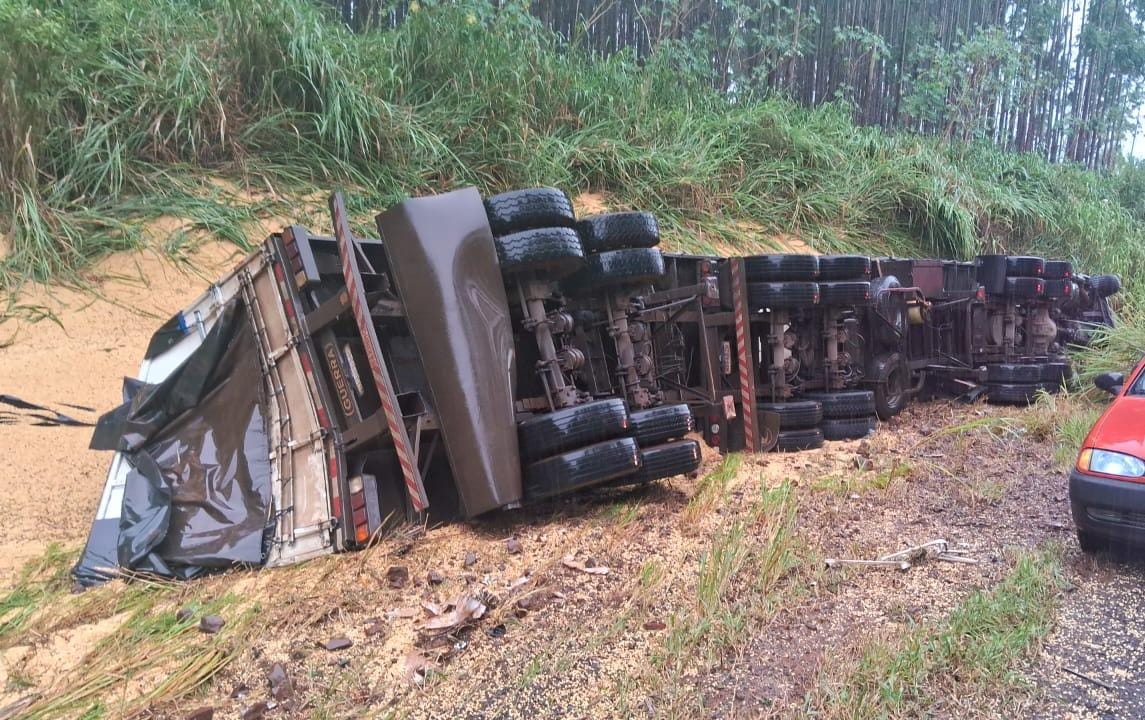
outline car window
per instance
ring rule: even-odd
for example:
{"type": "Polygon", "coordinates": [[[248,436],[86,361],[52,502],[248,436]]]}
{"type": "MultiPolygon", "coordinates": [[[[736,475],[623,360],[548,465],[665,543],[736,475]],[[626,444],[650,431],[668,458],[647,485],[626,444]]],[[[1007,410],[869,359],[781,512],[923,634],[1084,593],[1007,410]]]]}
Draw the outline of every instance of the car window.
{"type": "Polygon", "coordinates": [[[1138,374],[1128,392],[1127,395],[1145,395],[1145,371],[1143,371],[1138,374]]]}

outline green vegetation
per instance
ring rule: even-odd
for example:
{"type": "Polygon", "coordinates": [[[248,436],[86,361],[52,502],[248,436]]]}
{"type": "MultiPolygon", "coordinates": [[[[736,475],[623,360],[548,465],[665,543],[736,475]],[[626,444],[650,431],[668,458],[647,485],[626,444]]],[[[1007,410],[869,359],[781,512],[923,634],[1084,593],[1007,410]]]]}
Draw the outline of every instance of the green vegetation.
{"type": "MultiPolygon", "coordinates": [[[[773,489],[762,487],[758,498],[744,513],[716,532],[699,558],[695,583],[695,601],[692,607],[674,613],[668,622],[667,635],[651,657],[663,688],[663,701],[670,709],[668,715],[690,717],[703,709],[703,698],[691,693],[683,678],[710,671],[730,655],[743,649],[753,636],[752,629],[769,620],[780,606],[804,590],[804,585],[792,576],[798,566],[808,567],[813,565],[795,532],[795,520],[799,501],[791,484],[787,483],[773,489]]],[[[654,569],[641,575],[653,587],[657,581],[654,569]]]]}
{"type": "Polygon", "coordinates": [[[885,635],[860,648],[859,655],[828,662],[818,687],[807,697],[805,711],[816,718],[913,718],[930,716],[934,704],[944,698],[956,698],[989,716],[1023,688],[1017,668],[1019,661],[1033,653],[1052,628],[1057,595],[1062,582],[1060,548],[1051,547],[1020,556],[1009,575],[993,589],[971,594],[942,622],[914,627],[899,635],[885,635]]]}
{"type": "Polygon", "coordinates": [[[701,251],[791,234],[819,249],[968,257],[981,250],[1035,251],[1074,258],[1083,266],[1133,277],[1145,267],[1145,235],[1135,217],[1140,171],[1129,167],[1107,177],[978,144],[945,145],[938,140],[857,127],[843,103],[805,109],[781,98],[721,94],[676,44],[666,42],[640,63],[624,52],[599,60],[565,44],[515,3],[498,9],[477,0],[445,5],[423,4],[396,29],[353,34],[313,0],[31,2],[0,0],[0,167],[0,227],[9,247],[1,266],[6,284],[73,271],[94,256],[141,242],[140,223],[164,214],[189,218],[189,226],[243,243],[251,220],[260,213],[304,214],[317,189],[349,188],[359,222],[401,197],[473,183],[486,192],[539,184],[602,192],[611,205],[647,208],[661,215],[671,246],[701,251]]]}

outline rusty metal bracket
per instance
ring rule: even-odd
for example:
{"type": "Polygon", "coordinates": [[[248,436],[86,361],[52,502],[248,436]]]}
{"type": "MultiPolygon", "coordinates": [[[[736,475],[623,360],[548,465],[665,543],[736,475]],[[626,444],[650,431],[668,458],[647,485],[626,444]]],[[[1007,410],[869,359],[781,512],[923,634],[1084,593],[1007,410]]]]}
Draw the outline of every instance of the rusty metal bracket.
{"type": "Polygon", "coordinates": [[[413,509],[418,513],[424,512],[429,504],[420,472],[413,459],[411,444],[390,377],[387,363],[381,351],[376,331],[371,320],[358,264],[359,249],[349,227],[343,199],[340,193],[334,193],[329,200],[335,236],[342,262],[342,268],[353,315],[363,339],[368,360],[402,472],[403,478],[413,509]]]}
{"type": "Polygon", "coordinates": [[[740,389],[741,410],[743,424],[746,450],[753,453],[761,451],[761,446],[757,421],[756,391],[756,370],[752,348],[746,285],[746,274],[743,258],[737,257],[729,260],[731,275],[732,294],[740,389]]]}

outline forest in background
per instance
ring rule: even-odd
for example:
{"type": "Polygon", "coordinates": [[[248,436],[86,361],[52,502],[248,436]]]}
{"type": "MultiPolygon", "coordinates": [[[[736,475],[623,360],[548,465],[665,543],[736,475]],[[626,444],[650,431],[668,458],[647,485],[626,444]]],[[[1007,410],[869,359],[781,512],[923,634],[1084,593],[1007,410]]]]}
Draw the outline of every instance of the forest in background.
{"type": "Polygon", "coordinates": [[[1009,152],[983,138],[967,141],[858,124],[852,102],[837,99],[810,108],[780,93],[726,92],[684,43],[667,43],[644,55],[596,52],[553,31],[524,5],[497,6],[483,0],[408,5],[403,22],[355,31],[323,0],[0,0],[0,161],[0,277],[10,290],[25,280],[71,276],[94,257],[145,243],[142,229],[156,217],[179,218],[185,226],[164,242],[173,252],[202,232],[249,247],[255,217],[305,217],[309,202],[336,187],[348,191],[356,221],[368,229],[372,215],[405,197],[473,184],[486,193],[539,184],[601,194],[612,209],[641,208],[658,213],[669,248],[703,252],[767,246],[774,238],[795,236],[817,250],[966,258],[981,252],[1034,252],[1075,259],[1083,269],[1137,277],[1145,268],[1145,170],[1126,163],[1095,173],[1076,163],[1050,163],[1039,154],[1009,152]]]}
{"type": "MultiPolygon", "coordinates": [[[[858,124],[914,131],[962,141],[986,139],[1008,150],[1037,153],[1048,160],[1080,162],[1093,169],[1115,164],[1127,136],[1133,146],[1140,131],[1138,111],[1145,96],[1145,3],[1140,0],[627,0],[533,0],[529,10],[547,28],[597,57],[625,51],[640,60],[660,51],[682,53],[707,76],[712,87],[736,98],[753,93],[779,93],[809,107],[827,102],[845,102],[858,124]]],[[[328,0],[354,29],[397,26],[420,0],[328,0]]]]}

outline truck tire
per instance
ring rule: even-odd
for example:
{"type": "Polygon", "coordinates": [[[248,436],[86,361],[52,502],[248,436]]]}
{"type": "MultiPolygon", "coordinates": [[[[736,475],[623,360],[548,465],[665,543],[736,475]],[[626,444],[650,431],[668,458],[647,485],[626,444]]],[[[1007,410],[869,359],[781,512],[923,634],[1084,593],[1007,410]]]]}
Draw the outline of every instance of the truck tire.
{"type": "Polygon", "coordinates": [[[848,255],[829,255],[819,257],[818,263],[819,267],[819,279],[823,281],[862,280],[869,280],[871,275],[871,260],[868,256],[848,255]]]}
{"type": "Polygon", "coordinates": [[[1041,365],[1042,372],[1040,380],[1058,387],[1072,375],[1072,368],[1069,362],[1049,362],[1041,365]]]}
{"type": "Polygon", "coordinates": [[[1043,295],[1047,298],[1060,298],[1070,296],[1072,293],[1073,281],[1065,279],[1048,279],[1044,281],[1044,290],[1043,295]]]}
{"type": "Polygon", "coordinates": [[[1016,405],[1029,405],[1034,401],[1039,390],[1048,389],[1042,382],[1035,383],[1006,383],[988,384],[987,389],[987,402],[991,404],[1016,405]]]}
{"type": "Polygon", "coordinates": [[[623,401],[618,397],[565,408],[549,413],[537,415],[522,421],[517,425],[521,458],[526,464],[572,449],[625,435],[632,426],[623,401]]]}
{"type": "Polygon", "coordinates": [[[747,282],[806,281],[816,280],[819,276],[819,256],[804,254],[772,254],[745,257],[744,263],[747,282]]]}
{"type": "Polygon", "coordinates": [[[690,473],[696,470],[701,464],[700,444],[692,438],[658,445],[640,450],[641,467],[636,473],[624,476],[610,482],[609,486],[621,486],[635,484],[643,484],[690,473]]]}
{"type": "Polygon", "coordinates": [[[509,191],[484,199],[485,210],[493,235],[498,236],[525,230],[546,227],[572,227],[575,221],[575,216],[571,202],[564,192],[555,188],[542,187],[509,191]]]}
{"type": "Polygon", "coordinates": [[[819,293],[818,284],[811,282],[754,282],[747,285],[748,304],[750,309],[755,310],[767,308],[775,309],[809,307],[817,305],[819,301],[819,293]]]}
{"type": "Polygon", "coordinates": [[[1010,297],[1021,299],[1030,299],[1040,297],[1044,290],[1044,281],[1039,278],[1033,277],[1007,277],[1005,285],[1005,294],[1010,297]]]}
{"type": "Polygon", "coordinates": [[[1060,260],[1047,260],[1044,264],[1044,277],[1048,280],[1063,280],[1072,278],[1073,271],[1071,262],[1060,260]]]}
{"type": "Polygon", "coordinates": [[[877,423],[874,417],[866,417],[864,418],[841,418],[824,420],[820,427],[824,439],[829,441],[850,440],[866,437],[875,431],[877,423]]]}
{"type": "Polygon", "coordinates": [[[544,273],[555,280],[578,270],[584,263],[584,254],[577,233],[570,228],[556,227],[548,227],[521,231],[493,238],[503,275],[510,276],[531,272],[544,273]]]}
{"type": "Polygon", "coordinates": [[[659,250],[655,248],[636,248],[601,252],[588,255],[585,260],[585,266],[568,280],[568,287],[573,294],[582,294],[589,290],[628,285],[649,285],[660,279],[665,273],[664,262],[659,250]]]}
{"type": "Polygon", "coordinates": [[[811,428],[818,426],[824,416],[822,406],[819,402],[812,400],[794,400],[786,402],[762,402],[757,404],[758,410],[778,413],[780,420],[780,430],[811,428]]]}
{"type": "Polygon", "coordinates": [[[640,469],[640,451],[633,438],[618,438],[594,444],[541,460],[526,466],[524,472],[524,497],[529,501],[549,498],[616,479],[634,473],[640,469]]]}
{"type": "Polygon", "coordinates": [[[820,428],[807,428],[779,432],[777,441],[773,451],[782,452],[788,452],[819,448],[823,445],[824,438],[820,428]]]}
{"type": "Polygon", "coordinates": [[[643,449],[670,440],[681,438],[694,430],[694,421],[690,408],[685,404],[675,404],[656,407],[631,413],[629,417],[630,435],[634,437],[643,449]]]}
{"type": "Polygon", "coordinates": [[[871,298],[870,282],[861,281],[845,281],[841,282],[818,282],[820,299],[820,305],[827,306],[860,306],[869,305],[871,298]]]}
{"type": "Polygon", "coordinates": [[[998,363],[987,365],[987,382],[991,384],[1004,383],[1035,383],[1043,380],[1043,366],[1039,364],[1022,364],[998,363]]]}
{"type": "Polygon", "coordinates": [[[1108,297],[1118,293],[1121,289],[1121,283],[1118,275],[1098,275],[1090,278],[1090,283],[1095,293],[1101,297],[1108,297]]]}
{"type": "Polygon", "coordinates": [[[1030,256],[1008,256],[1006,259],[1006,275],[1010,277],[1044,277],[1045,267],[1045,262],[1043,258],[1030,256]]]}
{"type": "Polygon", "coordinates": [[[620,212],[592,216],[579,220],[574,226],[580,235],[582,244],[586,252],[591,253],[620,249],[641,248],[651,248],[657,246],[660,240],[658,224],[654,216],[646,212],[620,212]]]}
{"type": "Polygon", "coordinates": [[[890,371],[886,380],[877,384],[873,390],[874,394],[875,415],[881,420],[885,421],[901,413],[910,402],[907,385],[906,370],[899,361],[890,371]]]}
{"type": "Polygon", "coordinates": [[[851,418],[864,418],[875,414],[875,403],[873,390],[846,390],[844,391],[806,393],[805,397],[819,401],[822,405],[824,418],[830,419],[851,418]]]}

